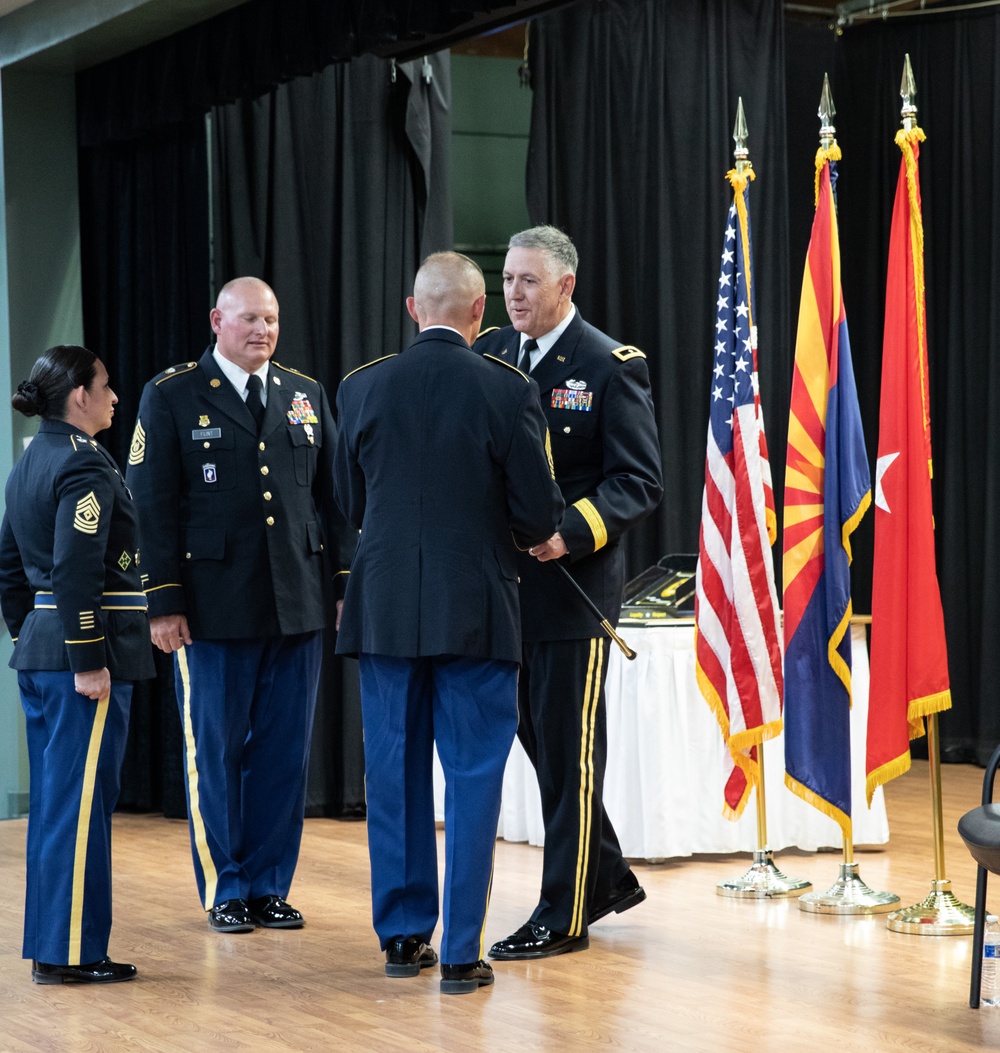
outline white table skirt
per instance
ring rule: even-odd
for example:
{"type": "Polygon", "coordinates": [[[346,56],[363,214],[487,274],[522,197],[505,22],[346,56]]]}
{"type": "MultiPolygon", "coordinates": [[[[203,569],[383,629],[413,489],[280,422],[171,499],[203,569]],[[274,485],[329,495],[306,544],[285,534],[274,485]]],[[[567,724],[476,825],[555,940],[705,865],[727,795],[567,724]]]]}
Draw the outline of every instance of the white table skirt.
{"type": "MultiPolygon", "coordinates": [[[[629,858],[660,859],[707,853],[751,852],[757,847],[756,798],[752,795],[740,821],[731,822],[722,816],[723,744],[718,724],[696,685],[692,624],[648,627],[626,626],[619,630],[638,656],[630,663],[612,646],[607,685],[608,758],[604,795],[605,807],[616,828],[624,854],[629,858]]],[[[840,826],[784,788],[783,735],[764,745],[768,846],[775,851],[793,846],[810,852],[822,847],[842,848],[840,826]]],[[[885,844],[889,833],[882,789],[876,790],[870,811],[865,804],[865,750],[869,686],[869,669],[865,626],[852,625],[853,708],[851,718],[853,821],[855,844],[885,844]]],[[[543,845],[544,834],[535,774],[519,743],[515,741],[505,772],[499,837],[543,845]]],[[[435,757],[435,807],[438,820],[443,819],[444,779],[435,757]]]]}

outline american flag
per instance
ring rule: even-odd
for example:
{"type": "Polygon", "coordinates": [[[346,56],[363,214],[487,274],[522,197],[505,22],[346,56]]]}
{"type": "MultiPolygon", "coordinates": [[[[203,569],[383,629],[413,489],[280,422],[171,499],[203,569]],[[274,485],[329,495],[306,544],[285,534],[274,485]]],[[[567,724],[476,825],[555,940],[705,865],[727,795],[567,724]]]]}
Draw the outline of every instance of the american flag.
{"type": "Polygon", "coordinates": [[[760,776],[757,749],[764,740],[780,734],[783,683],[779,615],[771,551],[775,530],[774,500],[760,405],[752,289],[748,187],[753,171],[733,172],[729,173],[735,198],[728,214],[719,276],[705,476],[696,585],[696,669],[699,688],[716,715],[728,750],[723,813],[732,819],[738,818],[760,776]]]}

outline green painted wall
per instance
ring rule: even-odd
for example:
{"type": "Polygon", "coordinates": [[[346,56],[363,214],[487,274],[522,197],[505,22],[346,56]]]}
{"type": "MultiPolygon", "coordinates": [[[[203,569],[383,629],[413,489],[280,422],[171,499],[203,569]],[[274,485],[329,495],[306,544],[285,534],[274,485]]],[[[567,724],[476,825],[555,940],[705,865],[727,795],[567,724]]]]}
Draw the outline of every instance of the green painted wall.
{"type": "MultiPolygon", "coordinates": [[[[10,409],[10,396],[19,381],[26,378],[35,359],[48,347],[61,343],[81,343],[83,338],[75,120],[75,79],[68,73],[42,74],[4,67],[0,72],[0,199],[4,205],[0,212],[0,480],[5,480],[14,462],[37,427],[37,420],[28,420],[10,409]]],[[[27,813],[28,770],[23,719],[14,673],[8,667],[12,644],[5,629],[0,634],[0,818],[11,818],[27,813]]]]}
{"type": "Polygon", "coordinates": [[[525,172],[532,94],[519,84],[517,59],[491,58],[453,54],[451,58],[452,82],[452,188],[454,203],[455,249],[474,258],[484,270],[487,287],[487,303],[483,327],[509,324],[502,297],[501,273],[509,235],[530,225],[525,198],[525,172]]]}

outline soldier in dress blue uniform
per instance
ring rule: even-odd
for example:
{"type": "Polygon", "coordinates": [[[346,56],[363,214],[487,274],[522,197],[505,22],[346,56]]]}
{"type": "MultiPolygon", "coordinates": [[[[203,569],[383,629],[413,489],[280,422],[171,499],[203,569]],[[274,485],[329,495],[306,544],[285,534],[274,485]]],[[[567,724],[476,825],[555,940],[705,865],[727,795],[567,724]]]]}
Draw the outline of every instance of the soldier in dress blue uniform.
{"type": "Polygon", "coordinates": [[[439,960],[430,943],[439,915],[431,751],[435,740],[445,777],[445,852],[441,992],[463,994],[494,982],[491,967],[483,961],[483,939],[504,768],[517,724],[516,679],[521,649],[517,602],[515,537],[526,545],[549,539],[564,509],[546,450],[545,426],[535,389],[517,369],[475,354],[469,345],[478,332],[485,299],[482,272],[470,259],[455,253],[437,253],[423,262],[406,305],[422,331],[407,350],[362,367],[344,379],[337,395],[342,434],[336,461],[337,497],[350,523],[362,530],[345,601],[337,651],[360,657],[374,928],[385,951],[387,976],[414,976],[439,960]]]}
{"type": "Polygon", "coordinates": [[[110,426],[117,400],[102,362],[85,347],[59,346],[46,351],[12,398],[13,407],[26,416],[41,416],[41,427],[6,483],[6,511],[0,529],[0,608],[15,645],[10,665],[16,669],[26,722],[30,783],[23,957],[32,959],[32,977],[37,983],[56,984],[68,980],[97,983],[130,980],[137,974],[134,965],[112,962],[107,955],[112,916],[111,869],[111,818],[119,793],[133,681],[154,675],[145,600],[140,582],[137,515],[113,457],[92,437],[110,426]]]}
{"type": "Polygon", "coordinates": [[[209,317],[218,341],[197,360],[169,368],[145,385],[131,446],[127,478],[138,506],[144,546],[143,584],[149,601],[151,637],[158,648],[175,656],[175,682],[185,744],[185,772],[192,851],[198,889],[212,929],[229,932],[302,927],[303,915],[286,900],[295,870],[303,825],[306,771],[320,669],[323,627],[333,625],[330,546],[341,542],[345,528],[332,499],[336,429],[325,392],[318,382],[272,360],[279,331],[278,304],[272,289],[257,278],[239,278],[224,286],[209,317]]]}
{"type": "Polygon", "coordinates": [[[556,477],[567,508],[554,536],[518,557],[523,644],[518,736],[537,772],[545,831],[542,883],[539,901],[525,926],[490,949],[491,958],[532,959],[588,948],[588,925],[613,911],[622,912],[646,898],[624,857],[601,800],[607,752],[604,690],[610,645],[588,610],[547,561],[560,558],[575,580],[608,618],[618,616],[625,577],[620,537],[656,508],[662,494],[660,452],[644,353],[633,347],[622,346],[583,320],[572,302],[578,258],[570,238],[554,227],[541,226],[516,234],[510,240],[503,273],[505,300],[512,326],[482,334],[474,349],[517,364],[537,383],[549,430],[556,477]]]}

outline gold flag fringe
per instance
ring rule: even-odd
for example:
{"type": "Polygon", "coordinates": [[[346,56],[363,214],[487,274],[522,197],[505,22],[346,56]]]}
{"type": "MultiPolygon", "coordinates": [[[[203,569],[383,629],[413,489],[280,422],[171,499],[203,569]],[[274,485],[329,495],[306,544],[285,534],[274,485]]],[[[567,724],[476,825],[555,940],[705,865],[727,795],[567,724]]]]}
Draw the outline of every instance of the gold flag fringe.
{"type": "Polygon", "coordinates": [[[845,843],[853,844],[852,821],[850,816],[818,795],[808,787],[796,780],[786,770],[785,779],[785,784],[788,789],[821,812],[835,821],[841,828],[845,843]]]}
{"type": "Polygon", "coordinates": [[[817,151],[815,159],[814,196],[814,209],[818,204],[820,175],[823,167],[829,162],[840,160],[842,156],[841,150],[838,145],[835,143],[827,148],[820,147],[817,151]]]}

